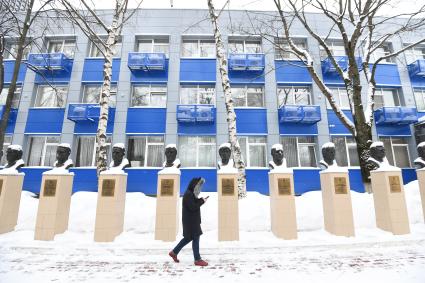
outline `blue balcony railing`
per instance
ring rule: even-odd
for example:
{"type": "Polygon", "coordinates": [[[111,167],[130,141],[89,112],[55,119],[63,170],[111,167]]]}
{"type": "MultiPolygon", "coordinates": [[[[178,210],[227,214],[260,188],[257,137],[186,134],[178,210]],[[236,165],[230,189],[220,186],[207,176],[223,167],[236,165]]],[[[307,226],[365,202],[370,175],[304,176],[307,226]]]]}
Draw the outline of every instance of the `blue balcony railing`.
{"type": "Polygon", "coordinates": [[[210,123],[215,121],[215,116],[216,110],[214,105],[201,105],[177,105],[177,109],[176,118],[178,122],[187,123],[194,123],[198,122],[203,123],[210,123]]]}
{"type": "MultiPolygon", "coordinates": [[[[328,57],[322,61],[322,69],[323,73],[336,73],[337,71],[330,58],[328,57]]],[[[335,59],[337,63],[341,68],[344,71],[348,70],[349,62],[348,56],[334,56],[335,59]]],[[[362,60],[361,57],[356,57],[356,62],[359,69],[361,69],[362,60]]]]}
{"type": "Polygon", "coordinates": [[[310,124],[319,122],[321,120],[321,116],[320,107],[316,105],[284,105],[278,110],[279,118],[279,123],[306,123],[310,124]]]}
{"type": "Polygon", "coordinates": [[[425,77],[425,59],[419,59],[414,62],[408,65],[408,71],[410,76],[413,77],[417,77],[415,76],[421,77],[425,77]]]}
{"type": "Polygon", "coordinates": [[[263,71],[265,67],[265,58],[264,54],[260,53],[254,53],[252,54],[229,54],[228,62],[229,66],[229,70],[234,71],[263,71]]]}
{"type": "MultiPolygon", "coordinates": [[[[87,121],[97,122],[99,120],[100,112],[100,106],[97,104],[69,104],[68,113],[68,114],[67,118],[72,121],[76,122],[87,121]]],[[[113,120],[115,115],[115,108],[109,107],[108,116],[108,120],[113,120]]]]}
{"type": "Polygon", "coordinates": [[[405,107],[397,106],[395,107],[383,107],[378,109],[374,112],[374,116],[376,125],[386,125],[390,124],[405,125],[416,123],[418,120],[418,116],[417,111],[415,107],[405,107]]]}
{"type": "Polygon", "coordinates": [[[60,71],[71,72],[72,60],[67,57],[64,53],[42,53],[38,54],[32,53],[28,57],[28,64],[41,71],[60,71]]]}
{"type": "Polygon", "coordinates": [[[128,66],[130,70],[145,70],[143,71],[157,70],[161,71],[165,70],[166,64],[166,57],[164,53],[146,53],[134,52],[128,54],[128,66]]]}
{"type": "MultiPolygon", "coordinates": [[[[12,108],[11,109],[9,115],[8,123],[10,124],[15,122],[16,121],[18,109],[12,108]]],[[[5,105],[0,105],[0,121],[3,115],[3,113],[5,109],[5,105]]]]}

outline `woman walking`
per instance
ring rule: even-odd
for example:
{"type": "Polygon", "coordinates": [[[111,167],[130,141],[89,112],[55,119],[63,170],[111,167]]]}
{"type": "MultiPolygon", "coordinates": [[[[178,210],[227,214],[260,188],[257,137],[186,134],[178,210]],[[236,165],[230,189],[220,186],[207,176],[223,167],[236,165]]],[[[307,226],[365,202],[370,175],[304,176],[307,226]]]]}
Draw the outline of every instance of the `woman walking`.
{"type": "Polygon", "coordinates": [[[205,181],[203,178],[197,177],[199,178],[193,178],[184,194],[183,198],[182,211],[183,233],[183,238],[172,251],[169,252],[169,256],[176,262],[179,262],[177,256],[183,247],[192,241],[192,247],[194,258],[194,264],[198,266],[207,266],[208,264],[206,261],[202,260],[199,251],[199,241],[202,234],[201,225],[201,215],[200,208],[206,201],[209,197],[203,198],[198,198],[203,185],[205,181]]]}

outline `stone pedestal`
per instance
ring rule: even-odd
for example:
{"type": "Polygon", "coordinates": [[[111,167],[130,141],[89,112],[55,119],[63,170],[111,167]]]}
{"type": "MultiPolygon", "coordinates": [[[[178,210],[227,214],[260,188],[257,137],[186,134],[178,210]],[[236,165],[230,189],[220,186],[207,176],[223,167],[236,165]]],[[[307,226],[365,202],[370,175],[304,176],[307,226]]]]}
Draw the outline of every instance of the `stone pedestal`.
{"type": "Polygon", "coordinates": [[[423,213],[424,219],[425,222],[425,169],[420,169],[416,171],[417,173],[417,178],[419,183],[419,187],[421,199],[423,213]]]}
{"type": "Polygon", "coordinates": [[[290,239],[297,239],[297,229],[296,212],[294,192],[294,186],[292,170],[287,170],[287,172],[273,172],[273,169],[269,174],[269,191],[271,215],[271,230],[276,237],[289,240],[290,239]]]}
{"type": "Polygon", "coordinates": [[[218,187],[217,191],[218,193],[218,241],[239,241],[239,221],[238,200],[238,196],[237,173],[222,173],[219,171],[217,176],[218,180],[217,183],[218,187]]]}
{"type": "Polygon", "coordinates": [[[127,173],[101,173],[99,178],[98,189],[98,199],[97,204],[95,225],[94,240],[97,242],[109,242],[114,241],[115,237],[122,233],[123,229],[124,219],[127,178],[127,173]]]}
{"type": "Polygon", "coordinates": [[[374,203],[377,227],[381,229],[392,233],[396,235],[406,234],[410,233],[409,223],[401,173],[401,170],[394,169],[390,171],[378,170],[371,171],[371,177],[374,203]]]}
{"type": "Polygon", "coordinates": [[[320,172],[320,176],[322,196],[324,221],[325,230],[337,236],[347,236],[345,237],[355,236],[353,216],[350,188],[348,172],[334,172],[325,170],[320,172]]]}
{"type": "Polygon", "coordinates": [[[180,182],[180,173],[178,169],[173,170],[175,171],[165,169],[158,173],[157,194],[156,219],[155,226],[155,240],[160,240],[170,242],[175,241],[178,232],[180,220],[179,215],[180,182]]]}
{"type": "Polygon", "coordinates": [[[42,177],[42,182],[40,190],[39,202],[37,216],[34,239],[48,241],[53,240],[56,234],[64,233],[68,227],[69,215],[72,192],[74,173],[64,173],[60,175],[53,175],[46,173],[42,177]]]}
{"type": "Polygon", "coordinates": [[[23,173],[12,175],[0,175],[0,234],[9,232],[14,230],[17,223],[22,187],[24,177],[23,173]]]}

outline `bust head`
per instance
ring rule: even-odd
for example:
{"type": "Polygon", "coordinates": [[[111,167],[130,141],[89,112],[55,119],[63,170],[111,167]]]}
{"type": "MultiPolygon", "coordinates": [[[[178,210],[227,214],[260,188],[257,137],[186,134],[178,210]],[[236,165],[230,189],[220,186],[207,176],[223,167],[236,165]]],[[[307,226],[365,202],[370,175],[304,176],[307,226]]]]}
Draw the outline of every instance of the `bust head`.
{"type": "Polygon", "coordinates": [[[166,160],[165,167],[173,167],[174,165],[174,161],[176,160],[177,156],[177,149],[175,144],[170,144],[166,146],[165,150],[165,154],[166,160]]]}
{"type": "Polygon", "coordinates": [[[115,167],[119,166],[122,162],[125,155],[125,148],[124,144],[120,143],[116,143],[118,144],[114,144],[112,150],[112,157],[114,165],[114,167],[115,167]]]}
{"type": "Polygon", "coordinates": [[[276,144],[272,146],[271,153],[273,160],[273,161],[277,166],[281,166],[283,163],[284,156],[283,155],[283,148],[281,144],[276,144]]]}
{"type": "Polygon", "coordinates": [[[382,142],[375,142],[371,144],[370,149],[370,157],[371,157],[379,162],[383,162],[386,155],[384,146],[382,142]]]}
{"type": "Polygon", "coordinates": [[[322,146],[322,152],[323,160],[329,165],[333,165],[335,158],[336,150],[335,152],[335,147],[334,143],[330,142],[326,143],[322,146]]]}
{"type": "Polygon", "coordinates": [[[425,142],[422,142],[418,144],[417,148],[418,156],[424,160],[425,160],[425,142]]]}
{"type": "Polygon", "coordinates": [[[16,162],[21,159],[23,154],[22,147],[19,145],[9,145],[6,151],[6,156],[7,164],[5,168],[9,168],[15,165],[16,162]]]}
{"type": "Polygon", "coordinates": [[[224,166],[228,164],[231,157],[231,147],[230,143],[224,143],[220,145],[219,150],[219,157],[220,155],[222,165],[224,166]]]}
{"type": "Polygon", "coordinates": [[[64,163],[68,160],[71,153],[71,149],[70,145],[66,143],[61,143],[63,144],[59,144],[59,145],[57,148],[56,154],[56,158],[57,162],[56,163],[56,167],[60,167],[64,165],[64,163]]]}

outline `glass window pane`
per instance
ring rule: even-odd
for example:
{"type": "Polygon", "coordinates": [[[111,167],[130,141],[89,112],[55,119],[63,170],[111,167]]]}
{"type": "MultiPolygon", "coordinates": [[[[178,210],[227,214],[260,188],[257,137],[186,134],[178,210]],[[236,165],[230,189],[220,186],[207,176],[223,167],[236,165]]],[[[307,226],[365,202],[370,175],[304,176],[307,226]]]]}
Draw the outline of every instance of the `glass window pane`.
{"type": "Polygon", "coordinates": [[[244,53],[243,42],[244,41],[239,41],[231,40],[233,41],[229,41],[229,47],[228,45],[229,51],[229,53],[244,53]]]}
{"type": "Polygon", "coordinates": [[[255,41],[247,41],[245,44],[245,53],[261,53],[261,42],[255,41]]]}
{"type": "Polygon", "coordinates": [[[55,145],[46,145],[46,150],[45,155],[44,162],[43,166],[53,166],[56,159],[56,154],[57,144],[53,144],[55,145]]]}
{"type": "Polygon", "coordinates": [[[184,40],[182,46],[182,57],[197,57],[199,56],[198,47],[198,41],[196,40],[184,40]]]}
{"type": "Polygon", "coordinates": [[[164,137],[162,136],[148,136],[148,143],[164,143],[164,137]]]}
{"type": "Polygon", "coordinates": [[[146,137],[132,137],[134,138],[129,138],[128,145],[128,158],[131,165],[131,167],[141,167],[145,166],[145,159],[146,141],[146,137]]]}
{"type": "Polygon", "coordinates": [[[387,90],[383,89],[382,92],[384,102],[384,106],[390,107],[393,106],[399,106],[399,103],[397,93],[395,90],[387,90]]]}
{"type": "Polygon", "coordinates": [[[198,148],[197,147],[197,137],[187,136],[180,136],[179,139],[179,157],[181,161],[183,167],[195,167],[196,165],[196,154],[194,154],[194,149],[198,148]]]}
{"type": "Polygon", "coordinates": [[[416,105],[418,110],[421,111],[425,110],[425,103],[424,98],[425,92],[421,90],[416,89],[414,92],[415,96],[416,105]]]}
{"type": "Polygon", "coordinates": [[[317,165],[315,154],[315,150],[313,145],[309,145],[299,144],[299,148],[300,166],[303,167],[316,167],[317,165]]]}
{"type": "Polygon", "coordinates": [[[266,165],[266,145],[250,145],[249,148],[249,152],[250,158],[249,163],[250,167],[265,167],[266,165]]]}
{"type": "Polygon", "coordinates": [[[87,166],[91,166],[93,165],[95,137],[93,136],[82,136],[78,138],[77,156],[76,165],[78,167],[87,166]]]}
{"type": "MultiPolygon", "coordinates": [[[[22,88],[18,85],[15,90],[15,92],[13,96],[11,108],[17,109],[19,106],[20,99],[21,93],[22,88]]],[[[8,87],[4,87],[0,94],[0,105],[5,105],[6,103],[8,93],[9,89],[8,87]]]]}
{"type": "Polygon", "coordinates": [[[148,149],[147,153],[148,155],[146,167],[161,167],[163,162],[164,150],[164,145],[158,145],[154,144],[156,145],[148,145],[148,149]]]}
{"type": "Polygon", "coordinates": [[[389,138],[380,138],[380,139],[384,144],[385,151],[386,155],[387,158],[389,163],[394,166],[394,162],[392,150],[391,143],[391,139],[389,138]]]}
{"type": "Polygon", "coordinates": [[[278,91],[278,108],[282,107],[284,105],[292,105],[293,103],[291,92],[292,92],[292,88],[279,88],[278,91]]]}
{"type": "Polygon", "coordinates": [[[142,85],[140,86],[133,86],[131,107],[132,106],[149,106],[150,102],[149,90],[149,86],[142,85]]]}
{"type": "Polygon", "coordinates": [[[266,137],[262,136],[250,136],[248,137],[248,141],[250,144],[255,143],[266,143],[267,141],[266,142],[266,137]]]}
{"type": "Polygon", "coordinates": [[[75,41],[73,40],[66,40],[64,43],[63,48],[63,52],[68,58],[72,58],[74,57],[75,49],[75,41]]]}
{"type": "Polygon", "coordinates": [[[63,87],[59,86],[54,89],[52,87],[48,86],[39,86],[37,92],[37,98],[35,103],[35,107],[64,107],[65,103],[65,98],[67,90],[67,87],[63,87]]]}
{"type": "Polygon", "coordinates": [[[166,107],[166,93],[162,92],[151,92],[151,105],[149,106],[156,107],[166,107]]]}
{"type": "Polygon", "coordinates": [[[244,162],[245,160],[245,165],[249,165],[247,163],[247,148],[246,150],[247,137],[239,137],[238,139],[241,150],[241,152],[244,162]]]}
{"type": "Polygon", "coordinates": [[[199,150],[198,157],[198,161],[199,167],[215,167],[215,158],[216,160],[215,146],[213,145],[199,145],[198,150],[199,150]]]}
{"type": "Polygon", "coordinates": [[[344,137],[332,137],[331,141],[335,144],[336,155],[335,157],[336,161],[339,166],[348,166],[347,153],[345,139],[344,137]]]}
{"type": "Polygon", "coordinates": [[[191,86],[182,86],[180,90],[180,103],[183,104],[197,104],[197,87],[191,86]]]}
{"type": "Polygon", "coordinates": [[[212,40],[201,40],[200,43],[200,57],[215,57],[215,50],[216,52],[215,42],[212,40]]]}
{"type": "Polygon", "coordinates": [[[149,53],[153,52],[152,51],[152,40],[139,40],[138,43],[138,52],[149,53]]]}
{"type": "Polygon", "coordinates": [[[409,154],[407,146],[394,146],[394,158],[396,161],[396,165],[394,165],[401,168],[405,168],[410,167],[409,156],[409,154]]]}
{"type": "Polygon", "coordinates": [[[360,166],[358,154],[357,149],[357,145],[353,137],[346,137],[348,149],[350,164],[350,166],[360,166]]]}
{"type": "Polygon", "coordinates": [[[260,88],[248,88],[247,91],[247,99],[248,107],[263,107],[263,96],[262,89],[260,88]]]}
{"type": "Polygon", "coordinates": [[[215,89],[214,87],[200,86],[199,87],[199,104],[215,104],[215,89]]]}
{"type": "Polygon", "coordinates": [[[240,88],[234,87],[236,88],[232,88],[232,97],[234,105],[234,107],[245,107],[246,105],[246,95],[245,88],[240,88]]]}
{"type": "Polygon", "coordinates": [[[28,160],[27,162],[28,166],[41,166],[43,149],[45,141],[45,137],[31,137],[30,140],[30,144],[28,154],[28,160]]]}
{"type": "Polygon", "coordinates": [[[5,136],[4,138],[3,149],[2,154],[3,152],[2,157],[0,163],[1,165],[5,165],[7,163],[6,156],[6,152],[9,145],[11,145],[12,139],[12,137],[10,136],[5,136]]]}
{"type": "Polygon", "coordinates": [[[297,145],[297,141],[296,137],[281,137],[281,142],[283,146],[284,157],[286,158],[288,168],[289,167],[298,167],[297,145]]]}
{"type": "Polygon", "coordinates": [[[83,103],[98,104],[101,90],[101,85],[85,85],[84,88],[83,103]]]}

